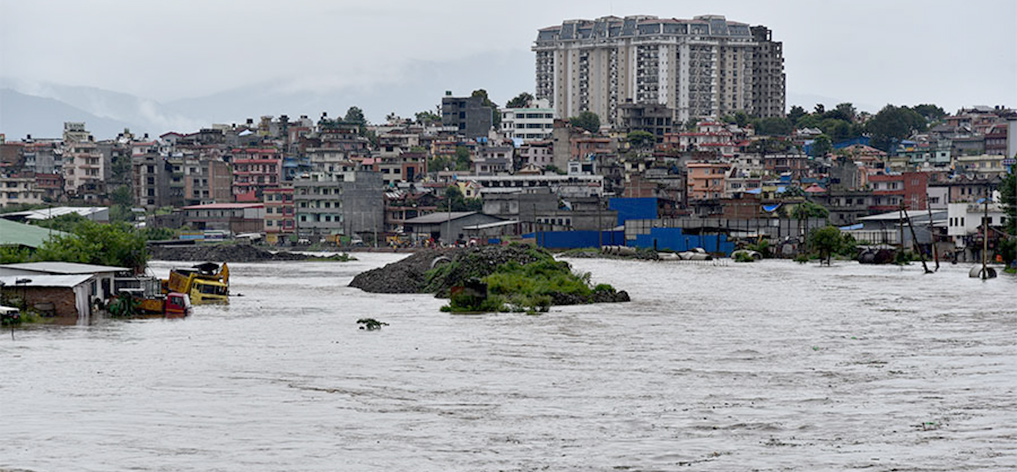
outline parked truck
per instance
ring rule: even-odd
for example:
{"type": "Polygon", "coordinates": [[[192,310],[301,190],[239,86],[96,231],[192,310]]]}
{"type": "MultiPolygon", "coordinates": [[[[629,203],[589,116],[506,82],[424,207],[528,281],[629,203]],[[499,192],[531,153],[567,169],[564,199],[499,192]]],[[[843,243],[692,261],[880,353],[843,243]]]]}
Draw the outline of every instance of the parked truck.
{"type": "Polygon", "coordinates": [[[188,316],[192,310],[190,299],[187,294],[177,292],[163,293],[162,288],[162,281],[156,277],[148,276],[125,276],[116,278],[114,282],[116,297],[108,301],[108,309],[112,315],[117,316],[150,315],[157,314],[168,316],[188,316]]]}
{"type": "Polygon", "coordinates": [[[220,265],[212,262],[207,262],[188,268],[176,268],[171,270],[169,278],[164,281],[164,293],[176,292],[189,295],[191,301],[194,305],[207,304],[223,304],[228,303],[229,287],[229,270],[226,262],[220,265]]]}

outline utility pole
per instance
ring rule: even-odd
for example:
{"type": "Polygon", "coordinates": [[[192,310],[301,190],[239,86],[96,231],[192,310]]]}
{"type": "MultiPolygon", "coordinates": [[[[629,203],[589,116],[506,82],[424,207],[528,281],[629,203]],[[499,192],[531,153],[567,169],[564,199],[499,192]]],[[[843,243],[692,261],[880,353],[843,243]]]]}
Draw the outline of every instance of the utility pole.
{"type": "Polygon", "coordinates": [[[926,203],[928,214],[928,229],[930,236],[930,240],[932,248],[932,255],[935,261],[935,271],[938,271],[939,267],[939,257],[938,253],[937,240],[934,230],[931,207],[929,200],[928,194],[927,194],[926,203]]]}
{"type": "Polygon", "coordinates": [[[602,230],[603,230],[601,221],[602,209],[601,195],[598,192],[597,197],[597,220],[598,242],[598,249],[601,249],[603,247],[602,234],[602,230]]]}
{"type": "Polygon", "coordinates": [[[987,256],[989,232],[988,215],[988,203],[991,196],[991,190],[987,184],[986,186],[987,190],[986,195],[983,200],[984,202],[984,210],[982,222],[983,230],[983,239],[982,262],[981,278],[984,280],[988,279],[987,264],[987,256]]]}
{"type": "Polygon", "coordinates": [[[920,246],[918,246],[918,243],[913,225],[907,213],[905,206],[902,201],[901,210],[906,219],[911,232],[912,240],[912,244],[919,254],[925,273],[933,273],[928,268],[925,259],[924,254],[921,250],[920,246]]]}

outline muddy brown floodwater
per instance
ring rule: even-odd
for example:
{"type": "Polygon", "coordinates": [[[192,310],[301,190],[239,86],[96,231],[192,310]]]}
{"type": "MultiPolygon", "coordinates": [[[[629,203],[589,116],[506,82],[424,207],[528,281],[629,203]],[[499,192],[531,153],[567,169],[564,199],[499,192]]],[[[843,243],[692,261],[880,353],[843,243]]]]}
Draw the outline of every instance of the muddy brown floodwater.
{"type": "MultiPolygon", "coordinates": [[[[439,312],[443,301],[424,295],[374,295],[345,287],[355,274],[404,256],[364,253],[351,263],[289,262],[231,265],[234,297],[228,307],[201,306],[186,320],[101,321],[89,326],[39,326],[0,337],[0,469],[104,471],[461,470],[878,470],[1004,471],[1017,469],[1017,279],[1008,275],[985,282],[967,277],[968,266],[945,266],[939,273],[924,276],[918,264],[904,268],[838,263],[828,269],[782,261],[727,265],[571,260],[575,267],[631,293],[631,303],[560,307],[544,315],[506,314],[459,316],[439,312]],[[378,332],[358,331],[356,320],[366,316],[390,323],[378,332]]],[[[153,272],[164,276],[171,263],[156,262],[153,272]]]]}

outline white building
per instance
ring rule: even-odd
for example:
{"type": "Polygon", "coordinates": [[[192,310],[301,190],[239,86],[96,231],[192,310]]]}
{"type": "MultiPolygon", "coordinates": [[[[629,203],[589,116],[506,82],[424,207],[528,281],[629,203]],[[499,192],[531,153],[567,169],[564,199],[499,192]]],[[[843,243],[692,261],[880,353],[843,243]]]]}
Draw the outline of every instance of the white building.
{"type": "Polygon", "coordinates": [[[524,108],[507,108],[501,110],[502,118],[502,129],[508,138],[521,140],[525,142],[550,139],[552,134],[555,112],[547,99],[537,99],[532,101],[524,108]]]}
{"type": "MultiPolygon", "coordinates": [[[[958,249],[967,247],[966,241],[968,237],[979,233],[986,211],[984,203],[948,203],[948,235],[953,241],[958,249]]],[[[1006,223],[1004,211],[999,203],[988,203],[988,209],[987,222],[990,227],[1000,227],[1006,223]]]]}

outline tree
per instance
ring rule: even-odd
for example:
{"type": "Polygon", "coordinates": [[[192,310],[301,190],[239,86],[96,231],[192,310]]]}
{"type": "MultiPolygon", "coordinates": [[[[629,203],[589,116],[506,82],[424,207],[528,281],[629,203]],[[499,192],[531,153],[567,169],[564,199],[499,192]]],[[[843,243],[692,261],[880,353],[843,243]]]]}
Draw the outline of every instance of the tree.
{"type": "Polygon", "coordinates": [[[514,98],[507,102],[506,108],[524,108],[534,99],[533,95],[527,92],[522,92],[514,98]]]}
{"type": "Polygon", "coordinates": [[[822,104],[816,104],[814,108],[814,114],[818,115],[822,115],[826,113],[825,106],[822,104]]]}
{"type": "Polygon", "coordinates": [[[127,185],[121,185],[116,187],[109,197],[114,205],[120,205],[126,207],[130,207],[134,204],[132,189],[127,185]]]}
{"type": "Polygon", "coordinates": [[[583,111],[578,116],[569,118],[570,124],[574,127],[581,128],[595,134],[599,131],[601,124],[599,116],[595,113],[588,111],[583,111]]]}
{"type": "Polygon", "coordinates": [[[461,146],[458,146],[455,151],[455,169],[461,171],[468,171],[470,168],[472,162],[469,150],[465,147],[461,146]]]}
{"type": "Polygon", "coordinates": [[[367,121],[364,115],[363,110],[356,106],[351,106],[345,114],[344,121],[355,123],[361,126],[366,126],[367,121]]]}
{"type": "Polygon", "coordinates": [[[471,97],[480,97],[484,106],[489,107],[492,111],[492,126],[496,129],[500,129],[501,115],[498,111],[498,107],[495,103],[491,101],[486,90],[484,89],[479,89],[472,92],[471,97]]]}
{"type": "Polygon", "coordinates": [[[937,121],[946,115],[946,112],[940,107],[933,104],[921,104],[913,107],[913,110],[924,117],[927,122],[932,122],[937,121]]]}
{"type": "Polygon", "coordinates": [[[810,246],[814,252],[818,253],[821,260],[824,259],[829,266],[832,254],[836,253],[840,248],[843,242],[840,230],[832,226],[826,226],[826,227],[813,231],[810,236],[810,246]]]}
{"type": "Polygon", "coordinates": [[[638,149],[643,149],[651,147],[656,143],[656,137],[651,133],[640,130],[631,131],[627,136],[627,140],[632,147],[638,149]]]}
{"type": "Polygon", "coordinates": [[[782,136],[790,135],[793,130],[793,125],[787,118],[779,117],[767,117],[754,120],[753,125],[757,135],[782,136]]]}
{"type": "Polygon", "coordinates": [[[927,124],[924,117],[906,106],[898,107],[891,105],[887,105],[866,123],[866,129],[872,136],[872,146],[887,152],[901,140],[908,137],[913,133],[924,131],[927,124]]]}
{"type": "Polygon", "coordinates": [[[825,156],[833,150],[831,139],[825,134],[817,137],[813,142],[811,148],[811,155],[816,158],[825,156]]]}
{"type": "Polygon", "coordinates": [[[749,146],[750,152],[761,155],[776,154],[786,152],[790,149],[790,145],[781,139],[766,137],[764,138],[753,141],[749,146]]]}
{"type": "Polygon", "coordinates": [[[415,114],[415,119],[418,124],[425,126],[436,124],[441,122],[441,116],[433,112],[427,111],[422,111],[415,114]]]}
{"type": "Polygon", "coordinates": [[[852,123],[856,120],[857,111],[853,104],[846,102],[837,105],[834,110],[829,111],[824,114],[824,118],[831,118],[840,119],[852,123]]]}
{"type": "Polygon", "coordinates": [[[801,128],[798,123],[800,119],[809,114],[800,106],[796,105],[792,106],[787,116],[787,117],[796,128],[801,128]]]}
{"type": "Polygon", "coordinates": [[[477,198],[465,198],[459,187],[455,185],[447,187],[441,200],[437,206],[437,211],[441,212],[456,211],[454,212],[469,211],[481,211],[483,206],[481,199],[477,198]],[[448,208],[451,203],[451,210],[448,208]]]}
{"type": "Polygon", "coordinates": [[[36,223],[37,226],[67,233],[72,233],[76,232],[77,228],[89,220],[83,216],[77,213],[69,213],[66,214],[40,221],[36,223]]]}
{"type": "Polygon", "coordinates": [[[811,218],[828,218],[829,214],[829,210],[821,205],[809,201],[805,201],[794,206],[790,216],[795,219],[804,220],[811,218]]]}
{"type": "Polygon", "coordinates": [[[132,268],[137,272],[143,270],[148,260],[145,236],[126,223],[102,224],[91,221],[84,221],[75,228],[73,234],[53,237],[38,248],[33,256],[34,261],[60,261],[132,268]]]}
{"type": "Polygon", "coordinates": [[[1009,234],[1011,239],[1017,238],[1017,169],[1014,169],[1002,180],[1000,188],[1001,205],[1006,216],[1006,224],[1004,230],[1009,234]]]}
{"type": "Polygon", "coordinates": [[[357,124],[359,129],[359,133],[361,136],[365,136],[367,131],[366,127],[368,123],[364,115],[363,110],[356,106],[351,106],[345,114],[344,121],[357,124]]]}

